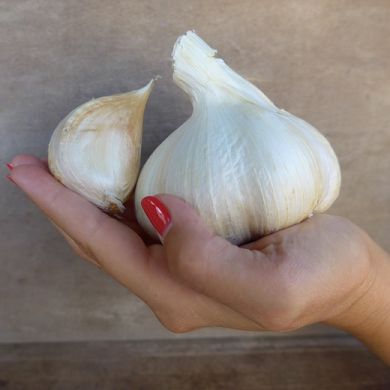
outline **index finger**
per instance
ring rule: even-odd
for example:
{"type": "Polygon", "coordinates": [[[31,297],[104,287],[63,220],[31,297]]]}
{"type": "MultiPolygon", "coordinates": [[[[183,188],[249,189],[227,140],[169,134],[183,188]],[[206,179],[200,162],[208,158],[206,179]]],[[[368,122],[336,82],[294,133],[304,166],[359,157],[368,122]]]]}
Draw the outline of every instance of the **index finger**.
{"type": "Polygon", "coordinates": [[[149,255],[149,251],[139,236],[123,224],[107,215],[78,194],[66,188],[47,172],[43,165],[22,164],[13,168],[10,174],[11,178],[48,217],[71,237],[91,251],[105,270],[120,282],[137,290],[141,287],[142,282],[145,283],[147,278],[146,261],[149,255]]]}

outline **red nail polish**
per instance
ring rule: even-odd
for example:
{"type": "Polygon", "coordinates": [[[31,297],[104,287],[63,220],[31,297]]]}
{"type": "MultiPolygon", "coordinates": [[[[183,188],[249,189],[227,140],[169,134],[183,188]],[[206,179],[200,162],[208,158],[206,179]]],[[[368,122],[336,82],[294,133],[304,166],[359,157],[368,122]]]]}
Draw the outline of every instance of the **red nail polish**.
{"type": "Polygon", "coordinates": [[[145,213],[153,226],[159,234],[161,236],[162,236],[171,222],[171,217],[169,211],[165,205],[157,198],[153,196],[147,196],[141,200],[141,205],[145,213]]]}
{"type": "Polygon", "coordinates": [[[10,163],[7,163],[6,165],[9,170],[11,170],[15,167],[10,163]]]}
{"type": "Polygon", "coordinates": [[[15,183],[11,176],[10,175],[6,175],[6,178],[10,181],[15,184],[15,183]]]}

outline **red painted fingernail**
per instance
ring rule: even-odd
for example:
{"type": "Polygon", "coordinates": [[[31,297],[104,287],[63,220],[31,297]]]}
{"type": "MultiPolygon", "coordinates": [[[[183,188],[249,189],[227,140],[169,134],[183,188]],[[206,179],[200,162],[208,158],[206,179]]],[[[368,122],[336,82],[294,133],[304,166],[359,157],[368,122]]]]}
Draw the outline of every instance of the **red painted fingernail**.
{"type": "Polygon", "coordinates": [[[15,167],[10,163],[7,163],[6,165],[9,170],[11,170],[15,167]]]}
{"type": "Polygon", "coordinates": [[[11,176],[10,175],[6,175],[6,178],[10,181],[15,184],[15,183],[11,176]]]}
{"type": "Polygon", "coordinates": [[[142,207],[149,220],[160,236],[163,236],[165,231],[171,223],[171,216],[166,206],[157,198],[153,196],[148,196],[143,198],[141,202],[142,207]]]}

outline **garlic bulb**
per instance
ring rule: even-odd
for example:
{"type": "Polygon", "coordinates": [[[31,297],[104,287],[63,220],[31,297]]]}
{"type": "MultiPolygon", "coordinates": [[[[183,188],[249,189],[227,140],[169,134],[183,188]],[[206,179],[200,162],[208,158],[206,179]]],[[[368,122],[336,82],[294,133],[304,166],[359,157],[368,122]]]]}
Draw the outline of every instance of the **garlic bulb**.
{"type": "Polygon", "coordinates": [[[138,90],[126,93],[103,97],[89,101],[73,110],[62,120],[54,131],[49,144],[48,158],[49,168],[53,175],[67,187],[82,195],[100,208],[113,213],[121,212],[124,208],[123,204],[134,187],[139,171],[143,120],[144,110],[153,85],[153,79],[144,87],[138,90]]]}
{"type": "Polygon", "coordinates": [[[327,140],[311,125],[289,113],[278,108],[256,87],[229,68],[221,59],[215,58],[216,52],[193,32],[188,32],[176,42],[173,53],[174,82],[190,96],[194,110],[190,118],[167,138],[151,155],[142,170],[136,188],[136,208],[138,221],[151,235],[156,236],[139,203],[144,196],[160,193],[168,193],[181,197],[195,208],[209,227],[217,234],[236,244],[243,243],[302,221],[313,213],[322,212],[329,208],[338,195],[340,184],[340,170],[336,156],[327,140]]]}

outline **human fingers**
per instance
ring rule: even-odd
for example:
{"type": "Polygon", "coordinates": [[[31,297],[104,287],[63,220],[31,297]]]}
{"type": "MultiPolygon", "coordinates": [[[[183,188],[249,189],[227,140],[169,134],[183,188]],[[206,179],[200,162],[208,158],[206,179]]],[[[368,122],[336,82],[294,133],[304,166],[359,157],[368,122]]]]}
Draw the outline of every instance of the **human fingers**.
{"type": "Polygon", "coordinates": [[[155,197],[147,197],[142,200],[143,209],[161,237],[171,272],[195,290],[253,320],[264,328],[272,328],[277,326],[276,321],[282,321],[283,312],[288,300],[288,296],[283,299],[283,284],[278,285],[279,278],[275,277],[277,270],[277,264],[271,263],[267,257],[261,252],[238,247],[217,236],[210,231],[193,208],[179,198],[168,195],[159,195],[155,197]]]}
{"type": "Polygon", "coordinates": [[[47,165],[44,160],[38,158],[38,157],[31,155],[25,154],[21,154],[14,157],[7,166],[11,170],[16,167],[22,165],[33,165],[45,168],[47,165]]]}
{"type": "Polygon", "coordinates": [[[149,254],[147,248],[139,237],[124,225],[102,212],[82,197],[66,188],[50,175],[45,168],[38,164],[28,165],[23,164],[14,167],[10,173],[11,178],[57,226],[75,241],[81,244],[84,249],[95,257],[104,269],[121,282],[130,285],[135,288],[145,281],[145,261],[149,254]]]}
{"type": "Polygon", "coordinates": [[[171,277],[167,269],[161,246],[154,245],[148,252],[143,245],[137,250],[138,241],[132,236],[132,232],[125,226],[101,212],[78,195],[67,189],[55,180],[45,169],[38,160],[29,159],[30,165],[23,164],[15,167],[12,171],[12,179],[48,216],[64,235],[68,241],[78,254],[91,260],[96,260],[106,272],[110,274],[142,299],[149,304],[160,320],[170,329],[174,331],[185,331],[206,326],[225,326],[241,329],[257,329],[257,325],[239,315],[229,308],[224,308],[221,304],[212,302],[171,277]],[[144,257],[144,248],[148,253],[144,257]]]}
{"type": "Polygon", "coordinates": [[[94,257],[93,253],[87,253],[86,249],[85,249],[71,237],[62,229],[52,221],[51,220],[52,223],[61,234],[76,254],[81,258],[93,264],[99,268],[101,268],[101,267],[96,258],[94,257]]]}

